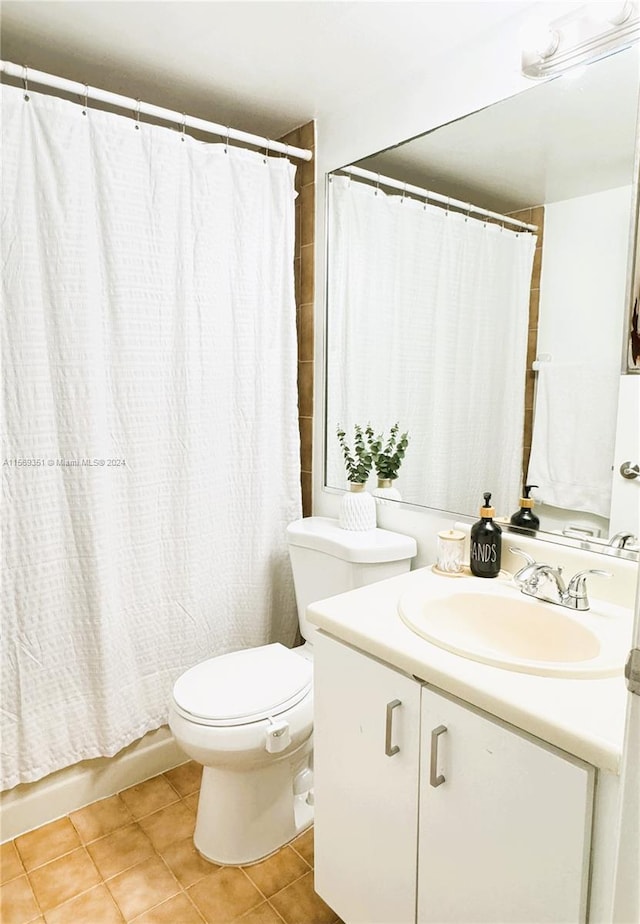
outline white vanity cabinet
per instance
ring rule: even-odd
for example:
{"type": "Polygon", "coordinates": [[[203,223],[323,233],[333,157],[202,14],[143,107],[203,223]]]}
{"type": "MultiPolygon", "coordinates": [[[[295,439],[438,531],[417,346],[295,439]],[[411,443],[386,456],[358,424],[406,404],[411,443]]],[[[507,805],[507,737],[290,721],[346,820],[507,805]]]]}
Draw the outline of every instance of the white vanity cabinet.
{"type": "Polygon", "coordinates": [[[420,683],[326,636],[318,635],[314,641],[314,774],[315,808],[315,889],[347,924],[408,924],[415,921],[419,771],[420,683]]]}
{"type": "Polygon", "coordinates": [[[319,632],[315,645],[315,888],[347,924],[505,924],[586,921],[595,769],[346,645],[319,632]]]}
{"type": "Polygon", "coordinates": [[[592,808],[595,769],[427,687],[422,690],[420,803],[419,814],[418,924],[460,924],[464,922],[518,922],[573,924],[586,921],[592,808]]]}

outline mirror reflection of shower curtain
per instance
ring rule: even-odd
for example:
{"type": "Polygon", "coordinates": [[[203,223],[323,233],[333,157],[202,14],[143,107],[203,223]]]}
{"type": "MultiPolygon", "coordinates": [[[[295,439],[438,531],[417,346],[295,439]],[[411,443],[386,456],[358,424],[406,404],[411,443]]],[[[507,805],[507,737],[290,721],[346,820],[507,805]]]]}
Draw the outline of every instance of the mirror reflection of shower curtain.
{"type": "Polygon", "coordinates": [[[165,722],[173,682],[187,668],[208,657],[249,646],[295,640],[297,617],[285,537],[286,524],[301,515],[297,410],[297,347],[293,277],[295,169],[287,160],[181,137],[181,133],[92,110],[58,99],[3,86],[3,335],[5,458],[31,460],[27,465],[4,465],[4,590],[2,692],[2,789],[37,778],[82,759],[111,754],[165,722]]]}
{"type": "Polygon", "coordinates": [[[345,476],[335,434],[337,423],[349,430],[355,422],[387,429],[398,419],[411,440],[397,483],[404,501],[454,511],[469,511],[481,505],[483,491],[491,491],[499,515],[509,514],[520,496],[523,438],[525,373],[531,276],[536,237],[394,195],[335,175],[329,183],[327,434],[327,484],[344,488],[345,476]]]}

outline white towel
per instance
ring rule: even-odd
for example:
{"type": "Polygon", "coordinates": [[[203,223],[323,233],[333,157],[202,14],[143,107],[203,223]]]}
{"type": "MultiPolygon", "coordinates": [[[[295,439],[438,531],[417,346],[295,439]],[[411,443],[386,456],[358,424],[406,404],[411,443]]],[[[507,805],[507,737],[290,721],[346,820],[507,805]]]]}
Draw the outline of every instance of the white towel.
{"type": "Polygon", "coordinates": [[[618,389],[620,371],[590,363],[541,363],[538,374],[531,456],[527,482],[538,485],[537,498],[546,504],[570,510],[582,511],[608,517],[610,512],[612,470],[614,451],[618,389]]]}

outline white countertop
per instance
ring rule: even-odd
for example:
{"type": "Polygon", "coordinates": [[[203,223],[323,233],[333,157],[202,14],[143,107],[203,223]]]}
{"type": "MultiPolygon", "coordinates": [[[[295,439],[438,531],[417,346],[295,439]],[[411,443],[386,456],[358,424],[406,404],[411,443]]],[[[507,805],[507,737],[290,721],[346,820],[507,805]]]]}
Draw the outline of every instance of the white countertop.
{"type": "MultiPolygon", "coordinates": [[[[397,611],[398,600],[405,591],[424,588],[426,594],[488,584],[487,580],[473,577],[450,578],[437,575],[428,567],[311,604],[307,611],[308,619],[325,632],[398,669],[457,697],[604,770],[618,772],[623,743],[627,692],[622,667],[618,676],[596,679],[570,679],[539,676],[491,666],[451,653],[421,638],[403,622],[397,611]]],[[[621,623],[620,631],[631,647],[633,611],[619,607],[614,609],[621,623]]]]}

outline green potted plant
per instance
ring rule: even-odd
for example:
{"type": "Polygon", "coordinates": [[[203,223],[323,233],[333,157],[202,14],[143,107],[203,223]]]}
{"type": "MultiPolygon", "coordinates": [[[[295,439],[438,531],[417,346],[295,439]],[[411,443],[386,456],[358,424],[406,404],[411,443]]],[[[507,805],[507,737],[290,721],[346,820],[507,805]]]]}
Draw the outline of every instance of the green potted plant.
{"type": "Polygon", "coordinates": [[[337,436],[343,455],[349,489],[342,497],[339,515],[339,524],[343,529],[360,530],[376,528],[376,511],[374,498],[365,491],[365,486],[373,467],[374,460],[365,435],[370,429],[370,425],[365,432],[362,427],[356,424],[354,428],[353,449],[347,441],[347,434],[339,424],[337,428],[337,436]]]}
{"type": "Polygon", "coordinates": [[[377,486],[373,493],[378,498],[401,500],[400,492],[395,488],[393,483],[397,478],[409,441],[408,431],[401,434],[398,421],[391,428],[386,443],[383,432],[376,436],[370,425],[365,430],[366,439],[378,480],[377,486]]]}

